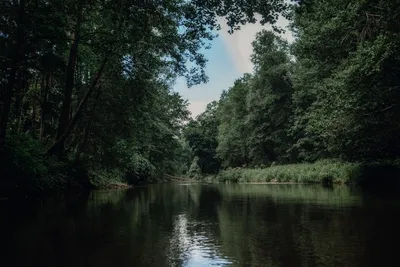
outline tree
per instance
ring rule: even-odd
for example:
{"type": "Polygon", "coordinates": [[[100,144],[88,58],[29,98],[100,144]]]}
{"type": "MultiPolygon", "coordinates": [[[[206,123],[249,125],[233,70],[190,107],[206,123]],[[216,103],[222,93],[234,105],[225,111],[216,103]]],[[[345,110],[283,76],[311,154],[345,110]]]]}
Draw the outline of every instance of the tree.
{"type": "Polygon", "coordinates": [[[253,54],[252,58],[255,68],[255,74],[251,82],[249,91],[247,95],[247,108],[246,123],[250,133],[247,137],[247,144],[252,165],[264,165],[277,161],[282,163],[290,161],[287,151],[290,147],[292,142],[288,135],[292,113],[292,100],[293,88],[291,79],[292,71],[292,62],[290,61],[288,47],[286,42],[272,33],[267,31],[262,31],[257,36],[253,46],[253,54]]]}
{"type": "MultiPolygon", "coordinates": [[[[313,1],[299,7],[296,11],[294,25],[298,30],[300,37],[294,48],[294,52],[297,57],[300,70],[298,71],[295,97],[294,102],[305,104],[297,115],[295,125],[300,125],[304,134],[298,140],[297,144],[300,148],[308,143],[310,138],[314,148],[324,152],[322,156],[332,156],[350,160],[374,160],[396,157],[398,142],[397,133],[399,128],[398,117],[399,82],[394,70],[398,69],[399,63],[396,53],[398,45],[397,36],[397,28],[394,24],[395,18],[399,11],[396,1],[389,3],[373,1],[313,1]]],[[[312,154],[314,150],[307,148],[312,154]]]]}
{"type": "Polygon", "coordinates": [[[326,158],[337,158],[348,161],[367,162],[385,162],[397,159],[400,142],[398,133],[400,129],[399,117],[400,107],[399,79],[397,74],[400,64],[398,55],[399,39],[397,17],[400,12],[398,1],[334,1],[313,0],[309,1],[295,1],[290,16],[293,20],[291,27],[298,37],[291,46],[271,32],[261,31],[253,44],[253,54],[254,72],[236,80],[233,86],[222,94],[219,101],[217,116],[218,120],[217,154],[224,168],[267,165],[273,162],[282,163],[312,162],[326,158]]]}
{"type": "Polygon", "coordinates": [[[192,120],[185,126],[184,135],[195,157],[193,164],[199,166],[202,174],[209,174],[218,172],[220,168],[220,161],[216,153],[218,128],[218,120],[217,115],[218,103],[215,101],[207,105],[206,111],[198,116],[196,120],[192,120]]]}
{"type": "MultiPolygon", "coordinates": [[[[75,165],[64,169],[87,171],[91,173],[102,171],[128,175],[133,179],[152,178],[163,173],[181,172],[178,162],[191,156],[186,145],[182,138],[182,124],[188,117],[187,103],[170,89],[177,76],[185,76],[189,86],[208,81],[204,68],[207,62],[200,50],[215,37],[219,17],[226,17],[231,32],[238,29],[242,24],[255,22],[255,13],[262,14],[262,23],[275,23],[278,13],[283,12],[286,6],[284,1],[271,1],[267,4],[263,1],[206,1],[136,0],[98,1],[90,0],[46,1],[40,0],[6,1],[0,2],[0,88],[0,144],[1,156],[7,159],[1,169],[7,171],[9,163],[16,160],[15,168],[22,165],[17,158],[21,155],[36,159],[30,162],[44,162],[55,157],[62,163],[75,165]],[[17,154],[25,148],[20,146],[16,142],[25,139],[36,144],[27,153],[17,154]]],[[[219,168],[219,161],[215,159],[213,170],[219,168]]]]}
{"type": "Polygon", "coordinates": [[[218,156],[222,159],[224,167],[236,167],[249,164],[247,141],[248,131],[249,129],[245,123],[247,112],[247,104],[246,100],[249,89],[251,79],[251,75],[244,75],[244,77],[235,81],[234,85],[226,92],[222,94],[220,102],[220,108],[218,112],[218,116],[220,121],[218,136],[218,146],[217,150],[218,156]]]}
{"type": "Polygon", "coordinates": [[[292,112],[291,102],[293,90],[291,79],[292,64],[289,58],[288,44],[271,32],[263,31],[257,35],[256,40],[253,44],[253,53],[252,60],[255,67],[253,75],[246,74],[243,78],[236,81],[233,87],[221,97],[219,113],[220,121],[218,139],[218,155],[223,161],[225,167],[256,166],[268,164],[274,161],[285,162],[289,161],[287,150],[290,146],[291,140],[288,134],[292,112]]]}

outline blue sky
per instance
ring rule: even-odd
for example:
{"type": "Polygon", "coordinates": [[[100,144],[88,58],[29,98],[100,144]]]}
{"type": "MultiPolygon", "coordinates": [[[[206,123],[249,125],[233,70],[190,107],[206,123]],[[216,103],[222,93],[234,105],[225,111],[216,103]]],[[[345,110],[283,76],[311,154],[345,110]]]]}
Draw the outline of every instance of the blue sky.
{"type": "MultiPolygon", "coordinates": [[[[178,79],[174,87],[174,91],[179,92],[184,98],[189,100],[189,108],[194,118],[205,110],[207,104],[219,98],[223,90],[226,90],[233,85],[234,81],[239,78],[245,73],[252,73],[253,67],[250,58],[252,52],[252,48],[251,44],[255,38],[257,32],[263,29],[270,29],[270,26],[262,26],[258,24],[250,24],[243,26],[241,30],[231,35],[227,33],[228,28],[222,18],[220,21],[222,29],[218,32],[220,36],[212,41],[212,46],[210,50],[205,50],[204,54],[208,60],[206,70],[209,80],[208,84],[201,84],[188,89],[184,79],[178,79]]],[[[278,25],[284,27],[289,23],[283,18],[278,20],[278,25]]],[[[282,36],[291,42],[294,37],[288,32],[282,36]]]]}
{"type": "Polygon", "coordinates": [[[209,78],[209,82],[206,84],[202,84],[188,88],[186,87],[186,83],[184,79],[178,79],[174,89],[181,94],[184,98],[189,100],[190,104],[189,109],[191,110],[193,118],[204,110],[208,102],[219,99],[223,89],[225,90],[232,86],[235,79],[240,77],[242,74],[236,67],[234,62],[227,49],[221,37],[219,37],[213,41],[211,49],[205,51],[205,55],[208,60],[207,65],[206,72],[209,78]]]}

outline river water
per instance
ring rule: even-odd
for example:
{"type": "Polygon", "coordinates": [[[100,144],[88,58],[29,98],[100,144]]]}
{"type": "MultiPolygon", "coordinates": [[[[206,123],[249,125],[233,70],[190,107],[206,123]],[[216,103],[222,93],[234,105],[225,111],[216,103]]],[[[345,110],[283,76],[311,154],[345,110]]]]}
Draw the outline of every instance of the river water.
{"type": "Polygon", "coordinates": [[[63,202],[50,200],[39,204],[27,201],[15,203],[4,200],[0,201],[0,223],[2,266],[72,267],[127,266],[328,266],[399,266],[400,222],[400,199],[364,192],[344,186],[326,187],[311,185],[232,185],[162,184],[119,190],[96,191],[85,197],[69,198],[63,202]]]}

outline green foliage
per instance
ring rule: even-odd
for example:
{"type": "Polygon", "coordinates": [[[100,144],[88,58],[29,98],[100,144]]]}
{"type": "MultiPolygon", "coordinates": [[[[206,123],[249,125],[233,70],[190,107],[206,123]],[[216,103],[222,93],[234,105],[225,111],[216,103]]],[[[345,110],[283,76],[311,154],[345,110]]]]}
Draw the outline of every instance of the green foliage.
{"type": "MultiPolygon", "coordinates": [[[[4,11],[0,20],[0,158],[4,163],[1,171],[7,173],[8,162],[26,176],[39,177],[34,186],[39,189],[97,184],[107,179],[125,179],[130,183],[156,180],[164,174],[188,174],[192,176],[215,174],[222,168],[269,166],[275,164],[314,162],[327,158],[338,158],[345,161],[367,164],[397,161],[400,147],[400,107],[399,102],[400,38],[397,20],[400,9],[400,1],[342,0],[279,1],[244,1],[240,0],[202,1],[120,1],[99,2],[78,0],[56,1],[1,1],[0,9],[4,11]],[[255,13],[262,14],[261,23],[276,23],[279,14],[291,19],[291,26],[297,37],[291,46],[275,34],[279,29],[274,25],[275,32],[260,31],[253,44],[254,73],[243,76],[221,95],[220,100],[209,104],[206,111],[194,120],[189,120],[188,103],[171,89],[176,78],[183,75],[189,86],[208,81],[204,70],[207,61],[201,51],[215,36],[215,30],[219,29],[218,18],[225,17],[231,32],[248,22],[255,23],[255,13]],[[95,179],[95,172],[104,178],[95,179]]],[[[339,174],[330,171],[315,173],[305,168],[310,180],[333,182],[339,174]]],[[[276,179],[284,181],[290,179],[282,173],[276,179]]],[[[246,175],[234,179],[254,179],[246,175]]]]}
{"type": "Polygon", "coordinates": [[[217,142],[218,122],[216,113],[218,106],[216,102],[213,102],[207,106],[207,108],[205,112],[198,116],[196,120],[192,120],[185,126],[184,135],[195,157],[190,169],[199,167],[202,174],[209,174],[218,172],[220,168],[220,161],[216,154],[217,142]]]}
{"type": "Polygon", "coordinates": [[[66,179],[67,173],[67,165],[63,162],[54,157],[43,156],[44,146],[27,134],[9,134],[6,145],[6,156],[0,165],[2,169],[7,169],[2,174],[2,190],[4,194],[10,195],[11,193],[20,194],[26,194],[30,192],[37,194],[45,192],[60,192],[65,188],[68,182],[66,179]]]}
{"type": "Polygon", "coordinates": [[[296,72],[294,102],[300,106],[296,110],[294,131],[297,141],[295,147],[303,159],[315,159],[315,155],[340,157],[349,160],[373,161],[397,157],[398,138],[396,133],[399,129],[397,101],[399,96],[398,89],[399,81],[395,70],[399,68],[400,62],[397,55],[398,45],[398,32],[394,26],[394,17],[399,11],[394,1],[390,3],[376,3],[372,1],[355,1],[350,4],[346,1],[312,1],[297,8],[293,27],[297,29],[300,38],[294,45],[293,51],[298,61],[298,71],[296,72]],[[320,155],[316,154],[317,149],[320,155]]]}
{"type": "Polygon", "coordinates": [[[198,164],[199,159],[198,157],[194,157],[194,158],[191,165],[190,165],[189,169],[187,173],[188,176],[192,178],[196,178],[201,177],[201,169],[199,165],[198,164]]]}
{"type": "Polygon", "coordinates": [[[246,97],[248,90],[248,83],[251,79],[251,75],[245,75],[242,79],[236,80],[233,87],[228,92],[224,92],[221,97],[218,113],[220,119],[220,123],[218,127],[217,139],[218,141],[217,153],[219,158],[223,159],[222,163],[224,167],[233,166],[242,166],[248,164],[248,152],[246,140],[248,136],[248,128],[245,122],[245,117],[247,113],[246,106],[246,97]]]}
{"type": "Polygon", "coordinates": [[[290,126],[290,120],[292,113],[292,99],[293,89],[291,81],[292,67],[292,62],[290,62],[287,43],[270,32],[262,31],[257,36],[256,40],[253,44],[254,52],[252,59],[255,66],[255,74],[250,84],[250,87],[247,93],[247,105],[246,122],[249,134],[247,138],[247,144],[252,166],[263,164],[267,164],[277,161],[282,163],[290,160],[285,151],[290,148],[291,143],[291,139],[288,135],[288,130],[290,126]]]}
{"type": "MultiPolygon", "coordinates": [[[[11,155],[11,162],[24,173],[37,177],[50,177],[48,167],[44,161],[48,160],[38,154],[57,155],[55,161],[73,165],[65,174],[84,180],[86,184],[91,184],[83,176],[91,175],[92,183],[102,184],[93,177],[95,173],[107,173],[101,177],[111,177],[118,173],[130,180],[155,180],[163,174],[187,173],[192,160],[192,153],[182,135],[183,123],[188,120],[187,102],[170,89],[178,76],[184,76],[189,86],[208,81],[204,69],[207,61],[201,51],[216,36],[214,30],[219,30],[218,19],[225,16],[231,32],[248,22],[255,23],[255,12],[262,15],[261,23],[276,23],[277,14],[284,11],[286,4],[282,1],[261,2],[225,1],[130,1],[88,1],[84,0],[50,1],[33,1],[1,1],[0,8],[3,12],[0,21],[0,152],[2,158],[11,155]],[[4,150],[5,138],[8,131],[12,136],[26,134],[33,141],[15,140],[9,142],[11,152],[4,150]]],[[[210,151],[215,150],[216,144],[209,148],[205,145],[206,155],[198,158],[204,172],[216,172],[219,168],[219,160],[210,151]],[[210,168],[206,167],[206,162],[211,164],[210,168]]],[[[7,171],[5,165],[1,171],[7,171]]]]}
{"type": "MultiPolygon", "coordinates": [[[[271,32],[261,31],[254,42],[252,60],[254,64],[254,72],[238,79],[228,91],[224,91],[218,103],[217,114],[218,127],[216,152],[224,168],[267,166],[273,164],[304,163],[312,163],[321,159],[334,158],[349,162],[359,162],[366,166],[376,163],[394,162],[398,159],[400,142],[398,133],[400,129],[399,81],[400,58],[398,54],[400,36],[397,24],[397,17],[400,12],[399,1],[386,2],[382,1],[311,0],[301,1],[292,6],[291,19],[291,27],[297,38],[291,46],[271,32]]],[[[310,180],[323,180],[328,183],[337,177],[329,171],[316,174],[307,170],[310,180]]],[[[239,176],[232,176],[233,180],[253,179],[260,175],[243,173],[239,176]]],[[[292,180],[280,172],[278,180],[292,180]]]]}
{"type": "Polygon", "coordinates": [[[335,161],[324,160],[311,164],[301,164],[279,165],[266,168],[253,169],[249,168],[230,168],[222,171],[217,175],[208,179],[212,181],[227,182],[235,183],[240,182],[251,182],[262,183],[266,182],[273,183],[283,183],[287,182],[302,183],[322,183],[326,184],[337,183],[355,183],[361,174],[360,169],[361,168],[360,164],[347,163],[335,161]]]}
{"type": "Polygon", "coordinates": [[[137,180],[140,178],[145,179],[145,180],[151,178],[155,170],[155,167],[145,158],[139,154],[134,154],[130,157],[130,161],[127,165],[127,171],[126,178],[128,182],[128,183],[133,184],[137,180]]]}
{"type": "MultiPolygon", "coordinates": [[[[290,148],[291,140],[288,133],[292,113],[291,98],[293,91],[290,79],[292,66],[288,53],[288,46],[284,41],[268,31],[262,31],[257,36],[256,40],[253,44],[254,52],[252,59],[255,65],[255,75],[246,74],[240,79],[236,80],[233,86],[227,91],[222,94],[219,103],[213,103],[214,108],[212,120],[213,124],[212,131],[208,131],[208,140],[213,140],[213,144],[206,148],[215,149],[216,155],[220,160],[225,168],[231,167],[254,166],[271,163],[275,161],[284,162],[290,161],[286,151],[290,148]]],[[[209,127],[203,121],[209,117],[209,109],[195,121],[188,125],[186,129],[195,128],[196,123],[202,127],[209,127]]],[[[208,151],[208,155],[213,155],[214,151],[208,151]]],[[[206,164],[211,161],[207,159],[206,164]]]]}

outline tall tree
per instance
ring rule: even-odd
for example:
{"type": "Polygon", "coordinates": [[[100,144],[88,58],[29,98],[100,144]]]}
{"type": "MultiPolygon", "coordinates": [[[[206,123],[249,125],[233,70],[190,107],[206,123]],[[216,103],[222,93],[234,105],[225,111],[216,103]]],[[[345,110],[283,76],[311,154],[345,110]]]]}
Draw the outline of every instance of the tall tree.
{"type": "Polygon", "coordinates": [[[247,113],[247,95],[250,89],[250,83],[253,76],[246,74],[243,78],[236,80],[233,86],[228,91],[223,93],[220,102],[220,107],[218,113],[220,123],[218,127],[219,130],[218,135],[218,143],[217,152],[225,167],[236,167],[249,164],[247,141],[249,131],[245,122],[247,113]]]}
{"type": "Polygon", "coordinates": [[[199,167],[202,174],[206,174],[215,173],[219,171],[221,163],[216,153],[217,144],[218,124],[219,122],[217,117],[218,103],[215,101],[207,105],[206,111],[198,116],[196,119],[191,121],[186,125],[184,133],[186,139],[195,157],[193,163],[199,167]]]}
{"type": "Polygon", "coordinates": [[[283,163],[289,160],[287,152],[291,145],[291,141],[288,135],[292,113],[292,95],[293,91],[292,82],[292,63],[289,57],[288,44],[272,32],[262,31],[257,36],[253,46],[253,53],[252,60],[255,67],[255,75],[251,82],[249,91],[247,95],[247,110],[246,123],[250,133],[247,137],[247,143],[249,151],[249,156],[253,165],[268,164],[275,161],[283,163]]]}
{"type": "Polygon", "coordinates": [[[2,18],[1,24],[5,27],[5,32],[1,31],[0,33],[2,40],[5,44],[1,45],[5,48],[5,53],[2,57],[6,67],[3,73],[4,77],[2,83],[2,89],[0,95],[0,102],[1,106],[0,115],[0,152],[2,155],[5,141],[8,121],[14,90],[17,80],[17,72],[22,69],[21,64],[24,59],[24,52],[23,48],[26,34],[24,25],[26,22],[26,4],[25,0],[21,0],[18,4],[10,1],[4,1],[1,7],[3,10],[8,11],[8,15],[15,14],[14,18],[10,16],[2,18]],[[17,26],[12,27],[13,24],[17,26]]]}
{"type": "Polygon", "coordinates": [[[378,1],[312,1],[297,8],[294,25],[298,31],[300,37],[294,49],[300,65],[310,69],[299,72],[298,79],[299,84],[295,101],[300,101],[308,94],[304,87],[312,88],[314,96],[308,101],[306,108],[301,111],[296,118],[297,124],[308,123],[303,127],[305,135],[299,141],[312,136],[316,147],[320,147],[326,151],[325,156],[334,156],[352,160],[370,160],[395,157],[397,155],[399,122],[398,123],[399,80],[395,73],[399,63],[396,53],[398,45],[398,27],[395,22],[399,10],[397,1],[390,2],[378,1]],[[310,70],[317,75],[318,79],[309,79],[310,70]]]}

